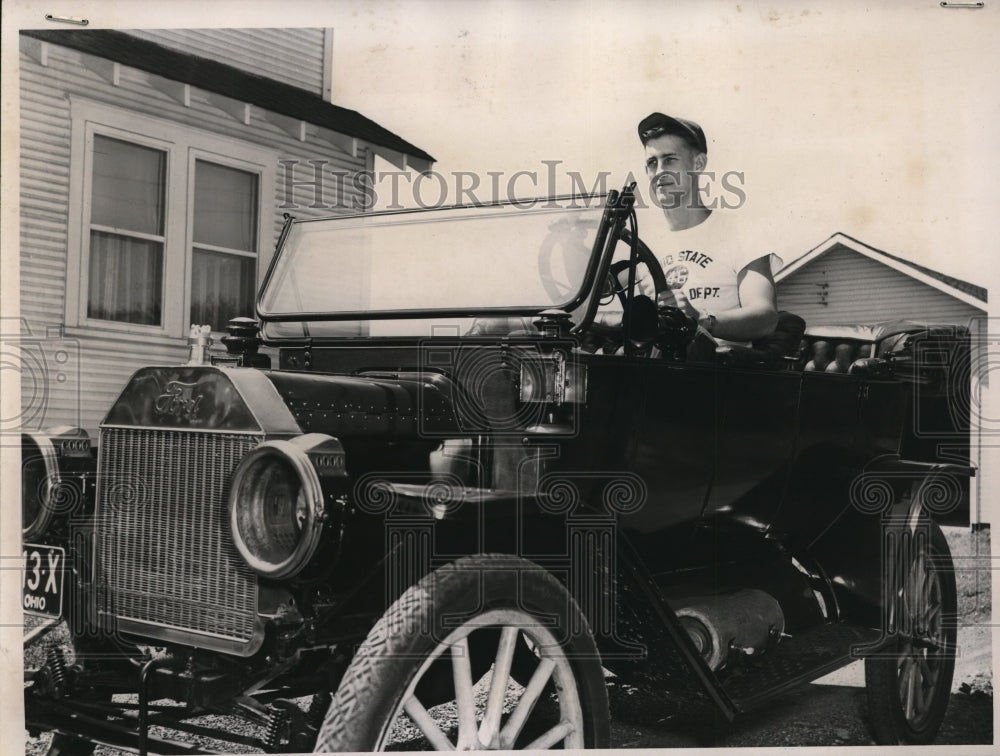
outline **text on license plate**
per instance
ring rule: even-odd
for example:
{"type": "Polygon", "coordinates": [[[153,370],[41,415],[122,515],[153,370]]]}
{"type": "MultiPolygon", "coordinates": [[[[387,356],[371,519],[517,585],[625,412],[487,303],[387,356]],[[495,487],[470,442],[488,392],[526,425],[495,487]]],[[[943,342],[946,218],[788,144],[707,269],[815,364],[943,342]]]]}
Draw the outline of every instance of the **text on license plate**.
{"type": "Polygon", "coordinates": [[[24,569],[22,587],[22,606],[25,611],[46,616],[61,616],[62,612],[65,564],[65,553],[64,548],[44,545],[24,544],[23,549],[24,569]]]}

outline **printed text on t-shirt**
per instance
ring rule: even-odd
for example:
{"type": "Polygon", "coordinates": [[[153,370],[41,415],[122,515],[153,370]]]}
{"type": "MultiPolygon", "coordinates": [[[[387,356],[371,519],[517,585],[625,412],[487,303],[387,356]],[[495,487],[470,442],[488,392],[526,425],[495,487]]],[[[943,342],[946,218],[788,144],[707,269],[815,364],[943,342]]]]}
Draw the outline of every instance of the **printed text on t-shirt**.
{"type": "Polygon", "coordinates": [[[718,297],[720,294],[720,287],[704,286],[706,287],[692,287],[688,289],[688,299],[693,300],[703,298],[709,298],[718,297]]]}
{"type": "MultiPolygon", "coordinates": [[[[689,262],[697,265],[702,268],[706,268],[713,261],[712,257],[703,253],[691,250],[685,250],[678,253],[676,256],[676,262],[689,262]]],[[[675,256],[671,254],[667,254],[664,260],[664,265],[669,266],[675,263],[675,256]]]]}

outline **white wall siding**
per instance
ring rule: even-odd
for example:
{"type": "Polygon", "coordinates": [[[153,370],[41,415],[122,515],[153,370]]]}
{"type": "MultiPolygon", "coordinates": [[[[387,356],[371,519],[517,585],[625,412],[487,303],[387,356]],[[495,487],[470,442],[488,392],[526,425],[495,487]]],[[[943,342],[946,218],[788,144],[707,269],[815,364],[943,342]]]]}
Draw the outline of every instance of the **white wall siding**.
{"type": "Polygon", "coordinates": [[[333,32],[319,28],[266,29],[183,29],[127,30],[129,34],[181,51],[236,66],[251,73],[278,80],[309,91],[323,97],[324,70],[330,63],[326,58],[326,34],[333,32]]]}
{"type": "Polygon", "coordinates": [[[809,325],[848,324],[904,319],[931,322],[966,324],[970,318],[983,315],[984,311],[963,302],[931,286],[918,281],[890,267],[844,247],[835,247],[777,284],[778,305],[780,309],[790,311],[803,317],[809,325]]]}
{"type": "Polygon", "coordinates": [[[60,324],[66,288],[66,273],[70,148],[69,104],[64,94],[45,84],[50,72],[22,54],[21,119],[22,129],[20,163],[21,237],[20,272],[21,279],[20,311],[34,337],[44,336],[47,328],[60,324]]]}
{"type": "MultiPolygon", "coordinates": [[[[80,421],[92,433],[132,371],[145,364],[177,364],[186,358],[187,350],[184,338],[142,337],[90,328],[65,328],[67,288],[78,284],[67,280],[71,183],[81,178],[71,175],[71,98],[96,102],[266,148],[274,157],[274,196],[263,198],[265,238],[261,240],[259,266],[261,276],[269,261],[286,211],[300,217],[316,217],[344,211],[333,206],[335,200],[352,205],[365,199],[348,179],[343,197],[334,197],[332,177],[325,195],[326,207],[314,208],[311,187],[298,187],[294,193],[297,208],[279,208],[286,200],[281,160],[297,160],[307,165],[294,176],[298,180],[310,178],[313,172],[307,161],[324,159],[327,178],[333,170],[354,173],[366,169],[368,154],[361,148],[354,156],[333,145],[324,129],[309,125],[304,142],[288,122],[252,106],[249,126],[218,106],[219,99],[192,87],[189,106],[164,92],[164,81],[137,70],[121,66],[118,87],[102,71],[110,70],[110,65],[86,54],[49,44],[46,67],[39,62],[37,41],[21,39],[21,245],[20,250],[21,316],[37,343],[29,346],[51,360],[56,349],[71,355],[59,382],[54,371],[49,378],[45,417],[34,417],[33,427],[80,421]]],[[[25,392],[26,403],[34,400],[25,392]]]]}

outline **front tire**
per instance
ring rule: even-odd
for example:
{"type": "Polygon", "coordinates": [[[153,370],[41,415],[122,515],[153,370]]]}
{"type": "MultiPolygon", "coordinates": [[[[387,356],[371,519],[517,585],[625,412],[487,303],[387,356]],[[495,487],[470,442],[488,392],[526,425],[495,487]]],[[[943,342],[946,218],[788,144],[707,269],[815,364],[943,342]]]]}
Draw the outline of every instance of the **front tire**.
{"type": "Polygon", "coordinates": [[[359,649],[338,688],[317,739],[316,751],[374,751],[393,746],[403,733],[419,734],[419,748],[495,749],[500,748],[595,748],[608,747],[610,720],[602,667],[591,633],[576,603],[553,576],[531,562],[505,554],[465,557],[434,572],[406,591],[377,623],[359,649]],[[526,685],[519,690],[510,671],[515,652],[526,638],[539,661],[526,685]],[[491,640],[492,671],[475,692],[477,659],[483,651],[475,649],[479,633],[491,640]],[[432,704],[443,699],[454,702],[436,710],[432,704]],[[448,682],[442,696],[442,679],[448,682]]]}
{"type": "Polygon", "coordinates": [[[908,545],[895,555],[900,577],[893,595],[893,618],[899,638],[893,645],[865,660],[865,678],[870,719],[876,742],[887,745],[906,744],[926,744],[932,742],[943,720],[950,696],[955,663],[957,600],[954,566],[946,539],[937,524],[924,521],[919,524],[908,545]]]}

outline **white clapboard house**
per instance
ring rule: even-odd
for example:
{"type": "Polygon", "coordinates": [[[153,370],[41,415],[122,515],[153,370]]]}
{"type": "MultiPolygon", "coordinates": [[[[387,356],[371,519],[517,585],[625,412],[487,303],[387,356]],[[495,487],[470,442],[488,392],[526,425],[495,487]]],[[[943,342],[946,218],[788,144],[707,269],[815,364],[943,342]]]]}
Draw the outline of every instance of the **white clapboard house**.
{"type": "Polygon", "coordinates": [[[177,364],[187,357],[186,339],[191,323],[210,324],[218,333],[232,316],[253,314],[254,291],[266,271],[286,212],[304,218],[363,210],[370,204],[363,172],[372,170],[376,154],[401,169],[430,170],[432,156],[357,112],[331,104],[332,29],[217,29],[136,31],[89,30],[23,31],[20,36],[20,321],[5,322],[3,334],[21,367],[23,427],[77,424],[93,433],[132,370],[146,364],[177,364]]]}

